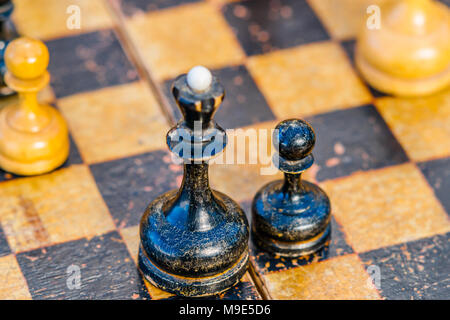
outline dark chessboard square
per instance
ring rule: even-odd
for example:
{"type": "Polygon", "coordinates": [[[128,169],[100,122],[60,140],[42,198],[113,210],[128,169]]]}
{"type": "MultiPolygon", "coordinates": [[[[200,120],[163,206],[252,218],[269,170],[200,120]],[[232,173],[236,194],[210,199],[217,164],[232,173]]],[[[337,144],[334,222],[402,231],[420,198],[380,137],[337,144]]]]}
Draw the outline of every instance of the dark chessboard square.
{"type": "Polygon", "coordinates": [[[2,169],[0,169],[0,182],[5,181],[11,180],[14,179],[22,177],[5,171],[2,169]]]}
{"type": "Polygon", "coordinates": [[[381,278],[379,283],[381,295],[389,299],[450,299],[450,233],[438,235],[432,237],[390,247],[380,249],[360,254],[361,258],[367,269],[370,266],[378,266],[381,278]]]}
{"type": "Polygon", "coordinates": [[[341,227],[332,216],[331,223],[331,238],[323,249],[313,254],[304,256],[297,258],[285,258],[268,253],[256,247],[252,240],[250,244],[251,254],[250,258],[259,273],[266,273],[274,271],[280,271],[301,266],[335,257],[353,253],[353,250],[347,242],[341,227]]]}
{"type": "Polygon", "coordinates": [[[105,87],[128,83],[138,79],[138,73],[125,54],[117,38],[112,30],[104,30],[52,40],[46,42],[50,52],[50,57],[49,70],[51,74],[51,84],[57,97],[61,97],[87,91],[93,91],[105,87]]]}
{"type": "Polygon", "coordinates": [[[319,181],[345,176],[357,171],[375,169],[406,162],[408,159],[402,147],[395,138],[382,118],[373,105],[366,105],[360,107],[336,111],[311,117],[306,119],[314,129],[317,136],[316,145],[313,152],[319,170],[316,177],[319,181]]]}
{"type": "Polygon", "coordinates": [[[281,0],[277,1],[269,0],[251,0],[247,1],[230,3],[223,8],[224,15],[232,27],[245,51],[249,55],[262,54],[277,49],[282,49],[313,42],[328,40],[329,36],[314,12],[305,0],[281,0]]]}
{"type": "Polygon", "coordinates": [[[354,40],[347,40],[341,42],[341,45],[346,53],[350,60],[354,67],[355,55],[355,49],[356,41],[354,40]]]}
{"type": "Polygon", "coordinates": [[[95,237],[89,240],[85,239],[63,243],[48,247],[18,254],[16,258],[27,281],[29,289],[33,299],[131,299],[148,298],[138,271],[120,235],[115,231],[104,235],[95,237]]]}
{"type": "Polygon", "coordinates": [[[433,189],[438,199],[440,200],[448,214],[450,215],[450,158],[444,158],[421,163],[418,165],[433,189]]]}
{"type": "Polygon", "coordinates": [[[0,257],[10,254],[11,252],[10,248],[5,235],[2,227],[0,223],[0,257]]]}
{"type": "Polygon", "coordinates": [[[66,167],[77,164],[82,164],[83,162],[78,148],[72,136],[70,134],[69,136],[70,150],[69,155],[66,161],[63,165],[63,167],[66,167]]]}
{"type": "Polygon", "coordinates": [[[127,16],[132,16],[135,14],[142,12],[147,12],[159,10],[176,6],[187,3],[199,2],[201,0],[119,0],[121,11],[127,16]]]}
{"type": "Polygon", "coordinates": [[[158,196],[167,191],[178,188],[181,182],[183,173],[182,167],[177,165],[172,162],[169,152],[159,150],[133,157],[107,162],[95,164],[90,167],[100,192],[108,207],[118,228],[138,225],[141,218],[146,208],[150,202],[158,196]]]}
{"type": "MultiPolygon", "coordinates": [[[[356,71],[357,71],[355,64],[355,49],[356,41],[354,40],[346,40],[348,41],[343,41],[342,40],[341,45],[343,48],[356,71]]],[[[366,85],[370,91],[373,97],[378,98],[388,96],[386,93],[381,92],[376,89],[371,87],[361,76],[358,71],[358,74],[362,80],[366,85]]]]}
{"type": "MultiPolygon", "coordinates": [[[[235,66],[211,71],[219,79],[225,89],[225,99],[215,115],[215,119],[219,125],[226,129],[243,127],[261,122],[276,120],[269,106],[250,75],[245,66],[235,66]]],[[[170,106],[177,121],[181,119],[181,114],[176,104],[171,91],[173,79],[164,83],[164,92],[170,102],[170,106]]]]}

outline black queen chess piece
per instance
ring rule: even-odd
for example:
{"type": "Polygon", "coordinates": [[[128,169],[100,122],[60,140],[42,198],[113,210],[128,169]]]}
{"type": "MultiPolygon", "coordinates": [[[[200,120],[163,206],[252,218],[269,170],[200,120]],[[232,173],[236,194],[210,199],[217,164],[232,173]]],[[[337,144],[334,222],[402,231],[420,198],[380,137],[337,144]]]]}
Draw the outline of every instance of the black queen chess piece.
{"type": "Polygon", "coordinates": [[[174,81],[172,92],[184,118],[167,133],[167,143],[171,152],[184,161],[184,174],[182,184],[179,190],[172,190],[158,197],[149,204],[141,220],[140,227],[140,239],[139,268],[147,280],[163,290],[183,296],[205,296],[219,293],[236,284],[245,273],[248,260],[248,250],[249,228],[245,214],[238,204],[227,196],[210,188],[208,177],[208,160],[225,148],[226,142],[226,133],[212,118],[224,97],[224,88],[206,68],[198,66],[193,68],[188,74],[181,75],[174,81]]]}
{"type": "Polygon", "coordinates": [[[8,87],[4,81],[4,77],[7,71],[6,65],[4,60],[4,56],[6,48],[11,41],[18,37],[18,35],[10,18],[14,8],[14,6],[11,0],[0,0],[0,97],[4,97],[12,95],[16,93],[16,92],[8,87]]]}
{"type": "Polygon", "coordinates": [[[277,125],[273,134],[273,142],[278,151],[273,156],[274,164],[280,171],[284,172],[284,180],[277,180],[269,183],[260,189],[255,196],[252,203],[252,238],[255,244],[261,249],[280,256],[293,257],[314,253],[324,247],[331,234],[330,215],[331,208],[329,198],[322,189],[316,185],[301,179],[301,173],[313,165],[314,159],[311,153],[315,143],[315,132],[307,122],[297,119],[290,119],[281,122],[277,125]]]}

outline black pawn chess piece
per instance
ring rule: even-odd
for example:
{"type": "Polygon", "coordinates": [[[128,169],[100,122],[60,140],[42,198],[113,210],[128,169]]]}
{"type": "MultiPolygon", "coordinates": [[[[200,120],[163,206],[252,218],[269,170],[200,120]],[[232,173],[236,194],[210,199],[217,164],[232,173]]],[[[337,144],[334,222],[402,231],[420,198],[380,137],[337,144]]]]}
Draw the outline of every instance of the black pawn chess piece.
{"type": "Polygon", "coordinates": [[[329,238],[331,229],[330,222],[330,202],[324,191],[316,185],[301,179],[301,173],[310,167],[313,163],[314,159],[311,153],[315,143],[315,133],[309,124],[302,120],[293,119],[283,121],[277,125],[273,135],[273,142],[278,151],[273,156],[274,163],[284,174],[284,180],[279,180],[269,183],[259,190],[255,196],[252,205],[252,237],[255,244],[260,248],[280,256],[293,257],[310,254],[319,250],[323,247],[329,238]]]}
{"type": "Polygon", "coordinates": [[[9,88],[4,81],[4,76],[6,72],[6,67],[4,59],[4,55],[6,48],[10,41],[11,41],[18,37],[18,35],[14,27],[10,18],[13,11],[14,6],[11,0],[0,0],[0,97],[4,97],[12,95],[16,93],[16,92],[9,88]]]}
{"type": "Polygon", "coordinates": [[[147,208],[141,220],[140,235],[139,268],[147,280],[163,290],[184,296],[205,296],[219,293],[236,284],[245,273],[248,260],[248,249],[249,227],[245,214],[238,204],[227,196],[210,188],[208,177],[208,159],[223,150],[226,144],[226,133],[213,119],[214,114],[224,97],[224,87],[204,68],[210,77],[205,90],[195,90],[189,85],[188,75],[195,74],[194,69],[187,75],[181,75],[174,82],[172,92],[184,118],[167,133],[167,143],[171,152],[184,160],[184,176],[180,189],[170,191],[156,198],[147,208]]]}

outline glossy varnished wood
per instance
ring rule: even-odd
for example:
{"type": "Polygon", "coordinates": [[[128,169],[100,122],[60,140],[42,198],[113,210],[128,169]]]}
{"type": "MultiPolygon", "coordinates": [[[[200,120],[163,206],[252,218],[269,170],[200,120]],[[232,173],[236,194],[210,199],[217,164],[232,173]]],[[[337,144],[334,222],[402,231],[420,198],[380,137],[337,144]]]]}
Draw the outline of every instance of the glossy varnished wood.
{"type": "Polygon", "coordinates": [[[433,0],[390,0],[381,7],[381,19],[379,28],[370,28],[363,25],[357,40],[356,55],[356,65],[368,83],[380,91],[399,96],[422,96],[436,92],[450,85],[450,10],[444,5],[433,0]]]}
{"type": "Polygon", "coordinates": [[[224,148],[227,142],[225,131],[214,122],[213,117],[224,96],[224,89],[215,77],[209,89],[201,93],[193,91],[187,84],[186,75],[182,75],[175,80],[172,92],[184,118],[167,134],[167,143],[170,150],[184,162],[184,174],[182,184],[179,190],[172,190],[160,196],[150,203],[141,219],[140,236],[139,267],[146,279],[161,289],[183,296],[202,296],[220,293],[233,286],[241,279],[246,270],[248,259],[248,247],[249,229],[246,217],[239,205],[226,195],[210,188],[208,176],[208,160],[224,148]]]}
{"type": "Polygon", "coordinates": [[[62,165],[69,155],[69,144],[68,129],[65,121],[57,110],[49,105],[39,103],[36,94],[48,84],[50,76],[46,70],[49,60],[49,53],[47,48],[41,41],[25,37],[14,40],[8,47],[5,54],[5,60],[8,71],[5,76],[5,80],[8,86],[19,93],[19,102],[9,105],[1,110],[0,115],[0,165],[4,170],[21,175],[34,175],[48,172],[62,165]]]}
{"type": "Polygon", "coordinates": [[[278,180],[270,183],[260,189],[253,200],[252,209],[252,233],[255,243],[259,248],[280,256],[294,257],[313,253],[321,249],[329,238],[331,231],[330,219],[331,209],[330,202],[324,191],[315,184],[301,180],[301,173],[312,166],[314,160],[311,152],[315,143],[315,134],[312,128],[304,120],[292,119],[283,121],[277,125],[274,135],[274,143],[278,151],[274,156],[275,164],[285,174],[284,181],[278,180]]]}

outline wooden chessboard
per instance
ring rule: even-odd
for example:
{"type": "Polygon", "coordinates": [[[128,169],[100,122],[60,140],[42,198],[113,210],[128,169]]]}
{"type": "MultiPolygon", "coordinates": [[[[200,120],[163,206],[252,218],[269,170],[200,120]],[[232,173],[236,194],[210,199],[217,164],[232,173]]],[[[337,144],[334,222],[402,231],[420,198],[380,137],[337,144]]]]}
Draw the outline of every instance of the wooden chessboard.
{"type": "MultiPolygon", "coordinates": [[[[55,172],[37,177],[17,177],[5,172],[0,173],[0,299],[175,299],[142,280],[136,268],[139,220],[146,206],[154,197],[179,185],[182,173],[180,166],[172,164],[165,143],[165,134],[180,116],[169,93],[172,78],[196,65],[206,65],[220,79],[227,91],[226,99],[215,119],[224,128],[273,128],[280,119],[300,117],[310,122],[317,134],[316,163],[306,174],[306,179],[317,182],[329,195],[332,205],[332,240],[320,254],[296,259],[273,257],[256,249],[252,245],[249,271],[238,285],[216,298],[227,299],[413,299],[450,298],[450,90],[422,99],[405,99],[386,96],[368,87],[358,75],[353,62],[354,39],[368,5],[380,2],[375,0],[255,0],[246,1],[206,0],[16,0],[13,20],[19,32],[45,41],[50,51],[51,86],[42,92],[40,99],[57,107],[68,121],[71,137],[71,152],[67,163],[55,172]],[[69,29],[67,7],[74,4],[81,8],[81,29],[69,29]],[[80,270],[80,288],[67,285],[74,268],[80,270]],[[377,286],[374,274],[382,277],[377,286]]],[[[248,212],[253,195],[265,183],[281,176],[261,176],[258,165],[214,165],[210,171],[211,185],[238,201],[248,212]]],[[[13,97],[0,102],[2,107],[17,98],[13,97]]]]}

